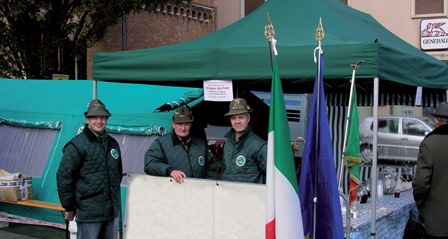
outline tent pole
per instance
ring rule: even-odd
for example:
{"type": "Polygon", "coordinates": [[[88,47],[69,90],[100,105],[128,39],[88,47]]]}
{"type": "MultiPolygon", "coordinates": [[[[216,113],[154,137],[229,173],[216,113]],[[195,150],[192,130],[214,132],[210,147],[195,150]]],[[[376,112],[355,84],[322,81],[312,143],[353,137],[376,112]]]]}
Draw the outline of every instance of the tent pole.
{"type": "Polygon", "coordinates": [[[93,80],[93,99],[97,99],[97,81],[95,80],[93,80]]]}
{"type": "Polygon", "coordinates": [[[74,72],[75,71],[74,73],[75,77],[74,75],[75,80],[78,80],[78,58],[76,57],[74,58],[75,64],[75,68],[74,72]]]}
{"type": "Polygon", "coordinates": [[[445,99],[448,99],[448,90],[446,90],[445,97],[445,99]]]}
{"type": "Polygon", "coordinates": [[[371,239],[374,239],[376,235],[375,231],[376,215],[376,205],[377,183],[377,175],[378,171],[377,166],[377,156],[378,124],[378,109],[379,87],[379,79],[377,76],[374,80],[374,91],[373,114],[373,119],[374,117],[373,126],[373,146],[372,173],[372,187],[371,194],[372,192],[371,202],[372,200],[371,207],[371,234],[370,232],[371,239]]]}

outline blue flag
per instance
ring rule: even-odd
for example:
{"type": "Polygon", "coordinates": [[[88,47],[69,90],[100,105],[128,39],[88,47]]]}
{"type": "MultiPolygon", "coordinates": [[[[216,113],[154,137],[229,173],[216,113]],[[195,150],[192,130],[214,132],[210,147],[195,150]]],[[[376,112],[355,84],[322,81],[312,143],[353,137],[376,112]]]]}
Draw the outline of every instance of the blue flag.
{"type": "Polygon", "coordinates": [[[320,74],[317,74],[314,89],[307,128],[305,148],[303,154],[301,171],[299,185],[299,196],[301,203],[303,227],[305,237],[313,239],[329,238],[334,239],[344,239],[344,233],[338,188],[334,156],[324,92],[323,77],[324,54],[320,53],[320,74]],[[316,233],[315,238],[313,238],[313,221],[316,220],[316,233]],[[314,206],[316,206],[316,218],[313,217],[314,213],[314,206]],[[317,203],[314,204],[313,199],[316,195],[317,203]],[[317,98],[319,95],[319,105],[317,105],[317,98]],[[319,112],[319,119],[317,119],[317,112],[319,112]],[[315,177],[316,171],[317,166],[317,177],[315,177]],[[318,92],[318,85],[320,89],[318,92]]]}

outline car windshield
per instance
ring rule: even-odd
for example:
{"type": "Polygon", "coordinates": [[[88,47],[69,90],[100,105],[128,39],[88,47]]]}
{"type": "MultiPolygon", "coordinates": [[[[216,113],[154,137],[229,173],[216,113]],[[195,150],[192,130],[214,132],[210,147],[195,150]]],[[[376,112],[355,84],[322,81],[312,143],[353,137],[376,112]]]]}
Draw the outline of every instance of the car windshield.
{"type": "Polygon", "coordinates": [[[402,125],[403,123],[403,134],[408,135],[420,136],[424,136],[429,133],[432,129],[429,129],[429,127],[423,123],[423,122],[416,119],[410,118],[403,118],[402,125]]]}
{"type": "Polygon", "coordinates": [[[422,121],[423,121],[427,124],[431,126],[431,128],[434,128],[434,120],[431,118],[423,118],[422,121]]]}

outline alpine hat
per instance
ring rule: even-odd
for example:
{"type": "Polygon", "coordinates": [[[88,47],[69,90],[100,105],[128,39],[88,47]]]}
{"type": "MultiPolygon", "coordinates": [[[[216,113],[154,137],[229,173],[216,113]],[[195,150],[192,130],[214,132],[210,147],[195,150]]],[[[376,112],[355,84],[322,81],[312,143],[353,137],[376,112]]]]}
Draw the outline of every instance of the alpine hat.
{"type": "Polygon", "coordinates": [[[448,119],[448,103],[446,102],[440,102],[437,106],[435,112],[432,114],[434,117],[448,119]]]}
{"type": "Polygon", "coordinates": [[[184,105],[175,109],[173,116],[173,120],[171,120],[175,123],[190,123],[194,121],[194,117],[193,117],[191,109],[188,106],[184,105]]]}
{"type": "Polygon", "coordinates": [[[229,116],[246,113],[249,113],[253,111],[247,103],[245,99],[241,98],[236,98],[232,100],[229,107],[229,112],[224,115],[225,116],[229,116]]]}
{"type": "Polygon", "coordinates": [[[110,117],[111,115],[104,104],[99,100],[97,99],[93,99],[95,100],[90,101],[88,105],[87,110],[84,114],[86,117],[99,116],[105,116],[110,117]]]}

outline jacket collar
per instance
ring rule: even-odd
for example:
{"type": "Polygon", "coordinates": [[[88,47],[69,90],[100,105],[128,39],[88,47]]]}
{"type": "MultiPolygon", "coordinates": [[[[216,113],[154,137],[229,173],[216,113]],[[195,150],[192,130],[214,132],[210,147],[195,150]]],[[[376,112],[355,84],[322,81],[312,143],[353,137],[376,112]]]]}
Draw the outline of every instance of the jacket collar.
{"type": "Polygon", "coordinates": [[[448,124],[445,124],[441,125],[436,128],[427,135],[426,134],[425,138],[430,136],[433,135],[448,135],[448,124]]]}
{"type": "MultiPolygon", "coordinates": [[[[246,129],[242,135],[240,136],[238,141],[244,140],[246,138],[251,134],[252,130],[252,126],[250,125],[248,125],[246,129]]],[[[236,133],[234,129],[233,128],[225,135],[225,139],[226,138],[232,142],[235,142],[235,135],[236,133]]]]}
{"type": "MultiPolygon", "coordinates": [[[[97,136],[98,135],[96,135],[88,128],[88,124],[85,124],[83,131],[83,133],[85,133],[90,142],[94,141],[98,141],[99,140],[97,136]]],[[[106,130],[104,130],[104,134],[107,134],[106,130]]]]}
{"type": "MultiPolygon", "coordinates": [[[[184,145],[181,141],[181,140],[175,133],[174,128],[171,133],[172,143],[173,141],[173,146],[175,146],[179,144],[184,145]]],[[[190,136],[188,140],[186,141],[188,142],[183,142],[189,144],[191,141],[191,133],[190,131],[190,136]]]]}

